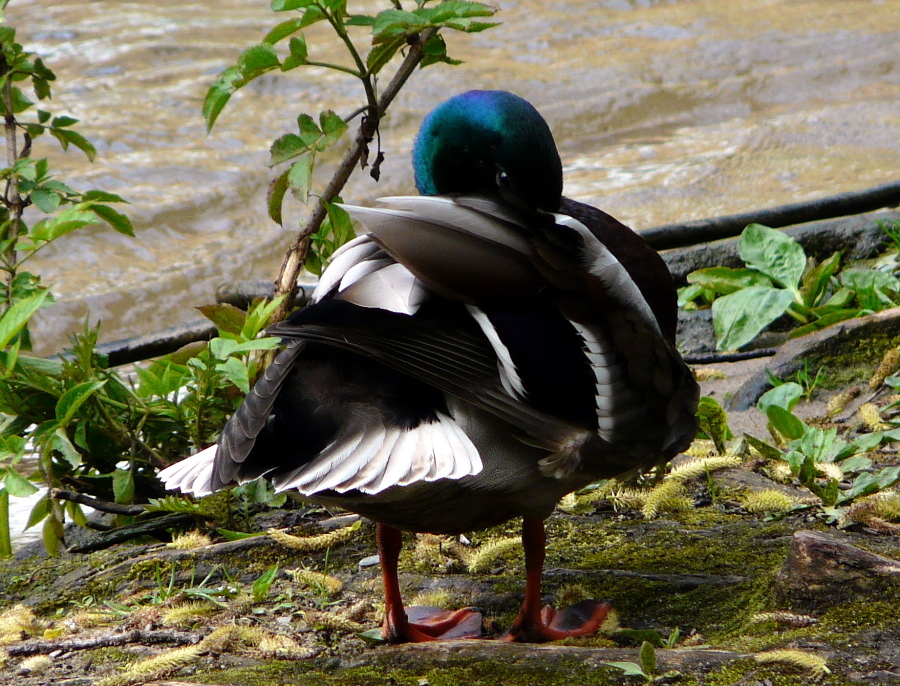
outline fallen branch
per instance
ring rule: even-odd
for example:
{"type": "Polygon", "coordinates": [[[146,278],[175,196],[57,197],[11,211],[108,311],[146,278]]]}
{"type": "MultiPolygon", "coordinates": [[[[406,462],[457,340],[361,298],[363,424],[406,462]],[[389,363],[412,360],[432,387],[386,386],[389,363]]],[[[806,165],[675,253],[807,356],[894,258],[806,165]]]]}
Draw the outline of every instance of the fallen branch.
{"type": "Polygon", "coordinates": [[[900,179],[865,190],[839,194],[809,201],[749,212],[676,224],[664,225],[639,232],[649,245],[658,250],[684,247],[737,236],[748,224],[759,223],[770,227],[777,228],[819,220],[864,213],[900,204],[900,179]]]}
{"type": "Polygon", "coordinates": [[[5,651],[10,657],[27,656],[38,654],[47,654],[57,651],[67,652],[125,645],[130,643],[188,645],[196,644],[202,639],[202,635],[197,633],[168,630],[149,631],[145,630],[133,630],[122,633],[107,634],[91,638],[54,641],[36,641],[5,647],[5,651]]]}
{"type": "Polygon", "coordinates": [[[131,516],[135,516],[145,513],[145,507],[138,505],[125,505],[104,501],[76,492],[55,488],[51,490],[51,497],[55,499],[69,501],[90,507],[98,511],[120,515],[131,516]]]}

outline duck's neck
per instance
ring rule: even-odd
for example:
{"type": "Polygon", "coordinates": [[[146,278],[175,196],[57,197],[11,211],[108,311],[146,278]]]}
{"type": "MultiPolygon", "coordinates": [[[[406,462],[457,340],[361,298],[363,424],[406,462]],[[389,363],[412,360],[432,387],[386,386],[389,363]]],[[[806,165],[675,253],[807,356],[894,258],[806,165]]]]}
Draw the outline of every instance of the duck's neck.
{"type": "Polygon", "coordinates": [[[502,91],[469,91],[453,98],[439,106],[425,119],[416,140],[413,156],[417,189],[424,195],[459,193],[477,193],[498,194],[526,207],[548,211],[559,210],[562,192],[562,166],[552,135],[546,122],[531,104],[515,95],[502,91]]]}

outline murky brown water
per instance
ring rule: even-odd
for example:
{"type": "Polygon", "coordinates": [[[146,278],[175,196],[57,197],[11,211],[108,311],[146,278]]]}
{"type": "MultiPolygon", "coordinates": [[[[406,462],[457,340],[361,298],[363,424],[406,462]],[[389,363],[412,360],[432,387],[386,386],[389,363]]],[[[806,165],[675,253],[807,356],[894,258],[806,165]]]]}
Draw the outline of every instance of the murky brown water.
{"type": "MultiPolygon", "coordinates": [[[[356,202],[413,190],[408,153],[421,116],[447,95],[474,87],[511,89],[538,105],[556,133],[566,168],[566,194],[603,207],[636,228],[744,210],[865,187],[897,177],[900,162],[900,3],[895,0],[582,1],[502,0],[501,27],[475,36],[450,35],[451,53],[468,59],[463,67],[436,66],[418,74],[397,102],[382,135],[388,158],[380,185],[361,174],[344,195],[356,202]]],[[[267,0],[159,1],[154,2],[14,0],[6,13],[26,47],[43,55],[58,74],[52,109],[82,118],[82,131],[98,146],[99,160],[91,166],[76,153],[50,155],[73,186],[106,188],[129,198],[138,236],[134,241],[102,229],[66,237],[34,264],[54,286],[60,302],[42,315],[37,332],[41,351],[50,352],[86,317],[103,320],[104,341],[197,319],[193,307],[211,301],[216,284],[236,278],[274,277],[292,229],[280,229],[265,217],[265,186],[274,173],[264,166],[269,141],[290,128],[297,113],[328,107],[347,113],[358,103],[359,89],[351,80],[314,70],[264,78],[234,99],[208,137],[199,111],[205,91],[216,74],[285,15],[272,15],[267,0]]],[[[316,27],[307,34],[312,46],[325,34],[316,27]]],[[[288,225],[295,225],[303,208],[293,207],[288,225]]]]}

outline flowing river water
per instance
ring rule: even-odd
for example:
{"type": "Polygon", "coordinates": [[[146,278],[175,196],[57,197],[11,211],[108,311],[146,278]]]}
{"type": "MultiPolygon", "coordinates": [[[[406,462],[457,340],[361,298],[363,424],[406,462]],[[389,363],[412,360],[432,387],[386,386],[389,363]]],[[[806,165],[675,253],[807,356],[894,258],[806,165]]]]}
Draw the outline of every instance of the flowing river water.
{"type": "MultiPolygon", "coordinates": [[[[447,96],[472,88],[511,89],[538,106],[555,132],[565,167],[565,194],[605,209],[636,229],[803,200],[877,185],[898,177],[900,166],[900,2],[893,0],[499,0],[499,27],[471,36],[448,32],[450,55],[467,60],[461,67],[438,65],[417,73],[396,101],[380,132],[386,158],[380,183],[358,173],[343,195],[349,201],[366,204],[379,196],[414,192],[409,158],[413,137],[424,114],[447,96]]],[[[26,49],[39,53],[58,76],[48,110],[81,118],[80,131],[98,147],[97,161],[90,165],[77,150],[62,154],[51,140],[38,139],[33,155],[50,157],[61,178],[78,189],[103,188],[126,197],[138,237],[130,239],[101,226],[63,237],[30,265],[52,286],[58,303],[40,313],[33,331],[38,353],[54,353],[85,320],[102,320],[101,340],[108,341],[201,319],[194,307],[212,302],[217,285],[237,279],[273,278],[305,208],[291,203],[283,229],[266,218],[266,186],[276,173],[265,166],[269,142],[295,127],[296,114],[330,108],[347,115],[361,103],[361,89],[353,79],[315,68],[262,77],[233,98],[208,136],[200,112],[204,94],[216,75],[287,15],[271,13],[268,0],[139,0],[12,0],[5,14],[26,49]]],[[[343,59],[335,47],[324,47],[325,26],[307,30],[312,60],[343,59]]],[[[351,10],[378,11],[388,3],[350,1],[351,10]]],[[[326,159],[317,178],[324,184],[337,153],[326,159]]]]}

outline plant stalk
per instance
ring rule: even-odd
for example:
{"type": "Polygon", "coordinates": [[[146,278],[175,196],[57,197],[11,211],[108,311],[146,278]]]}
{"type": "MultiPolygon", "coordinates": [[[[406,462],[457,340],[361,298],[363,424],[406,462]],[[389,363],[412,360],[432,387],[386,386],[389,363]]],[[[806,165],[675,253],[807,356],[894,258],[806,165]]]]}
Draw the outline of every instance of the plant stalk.
{"type": "MultiPolygon", "coordinates": [[[[7,154],[7,167],[13,167],[19,159],[19,152],[17,143],[16,128],[17,123],[14,115],[12,81],[8,72],[9,68],[5,61],[0,66],[7,77],[3,83],[2,96],[5,110],[4,125],[7,154]]],[[[19,190],[18,178],[16,174],[10,174],[2,201],[9,213],[9,220],[0,238],[4,240],[17,237],[21,233],[22,215],[24,207],[19,190]]],[[[15,243],[13,240],[4,251],[3,259],[4,263],[11,266],[7,273],[7,278],[5,298],[6,308],[12,306],[12,287],[16,272],[16,263],[17,259],[15,243]]]]}
{"type": "Polygon", "coordinates": [[[317,197],[315,204],[296,239],[287,252],[278,277],[275,281],[275,297],[286,296],[273,314],[272,322],[282,321],[286,316],[296,290],[297,277],[305,262],[309,247],[309,237],[319,229],[327,214],[326,207],[342,190],[377,131],[380,120],[397,94],[412,74],[424,55],[423,46],[437,29],[430,28],[409,38],[410,47],[404,60],[378,100],[375,116],[371,114],[361,122],[354,141],[323,193],[317,197]]]}

